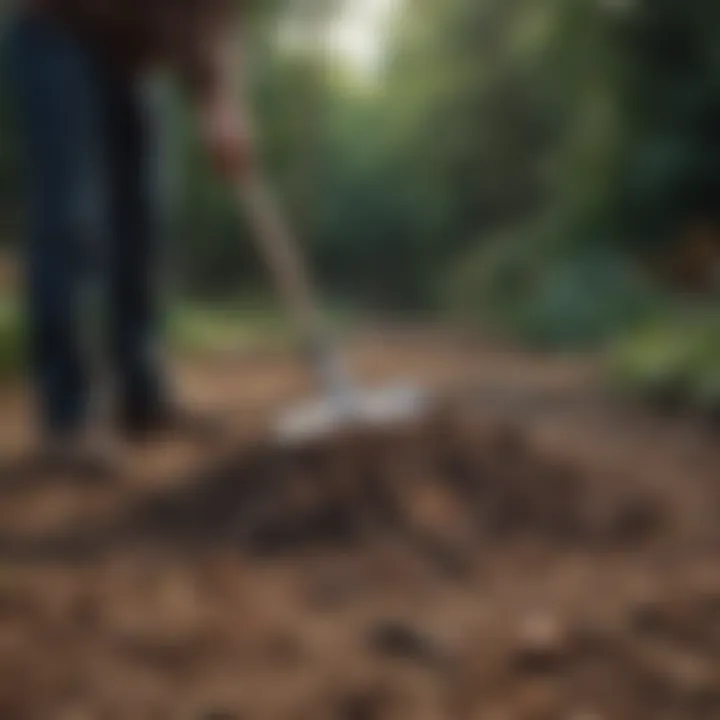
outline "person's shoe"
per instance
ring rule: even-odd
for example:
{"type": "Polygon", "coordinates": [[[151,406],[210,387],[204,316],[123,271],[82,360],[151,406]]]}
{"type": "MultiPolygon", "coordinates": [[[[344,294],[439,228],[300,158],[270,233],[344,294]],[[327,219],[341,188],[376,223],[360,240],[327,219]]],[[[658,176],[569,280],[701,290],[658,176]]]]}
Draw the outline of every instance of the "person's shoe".
{"type": "Polygon", "coordinates": [[[39,472],[44,474],[65,475],[78,480],[103,480],[112,478],[117,474],[118,468],[117,459],[109,446],[100,443],[80,434],[63,434],[52,434],[43,438],[35,454],[35,460],[34,464],[39,472]]]}
{"type": "Polygon", "coordinates": [[[127,411],[121,414],[119,424],[120,433],[130,442],[145,442],[163,438],[169,438],[201,442],[212,441],[218,438],[223,432],[224,424],[218,416],[172,404],[166,404],[139,410],[127,411]]]}

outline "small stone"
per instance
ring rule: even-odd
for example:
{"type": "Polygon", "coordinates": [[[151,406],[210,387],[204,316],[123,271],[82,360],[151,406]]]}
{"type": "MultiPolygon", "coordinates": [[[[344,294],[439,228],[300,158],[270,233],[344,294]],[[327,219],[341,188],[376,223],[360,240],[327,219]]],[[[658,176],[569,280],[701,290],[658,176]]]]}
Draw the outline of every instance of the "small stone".
{"type": "Polygon", "coordinates": [[[564,660],[567,652],[566,634],[563,629],[555,619],[549,616],[540,615],[527,619],[522,625],[518,634],[517,643],[513,653],[512,662],[518,671],[531,674],[555,673],[564,660]]]}

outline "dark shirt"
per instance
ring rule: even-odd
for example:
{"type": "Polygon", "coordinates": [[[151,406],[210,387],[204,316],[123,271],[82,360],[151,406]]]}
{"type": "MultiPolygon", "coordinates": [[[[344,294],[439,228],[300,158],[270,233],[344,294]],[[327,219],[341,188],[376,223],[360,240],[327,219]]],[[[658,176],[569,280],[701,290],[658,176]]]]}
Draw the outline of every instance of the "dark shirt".
{"type": "Polygon", "coordinates": [[[222,42],[223,36],[232,27],[234,0],[26,0],[35,8],[84,38],[120,67],[133,72],[139,72],[156,66],[165,65],[178,72],[194,91],[203,92],[217,80],[218,45],[222,42]]]}

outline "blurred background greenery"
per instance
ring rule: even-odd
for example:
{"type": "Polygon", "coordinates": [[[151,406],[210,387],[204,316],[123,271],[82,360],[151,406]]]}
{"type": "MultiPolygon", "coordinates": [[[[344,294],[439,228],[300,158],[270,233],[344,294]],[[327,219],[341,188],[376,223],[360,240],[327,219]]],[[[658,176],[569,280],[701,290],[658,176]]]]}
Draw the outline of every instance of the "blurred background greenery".
{"type": "MultiPolygon", "coordinates": [[[[720,411],[720,308],[717,301],[720,246],[720,3],[710,0],[277,0],[255,4],[248,59],[257,124],[267,164],[295,225],[306,242],[326,293],[343,312],[441,319],[483,329],[539,350],[608,350],[610,375],[621,387],[720,411]]],[[[193,138],[192,119],[180,98],[172,96],[169,122],[172,171],[173,264],[179,301],[172,325],[184,344],[202,343],[255,323],[274,326],[269,282],[228,192],[213,180],[193,138]]],[[[22,205],[7,101],[3,98],[0,146],[0,232],[6,247],[16,246],[22,205]]],[[[21,326],[9,291],[0,311],[0,367],[12,367],[21,326]]]]}

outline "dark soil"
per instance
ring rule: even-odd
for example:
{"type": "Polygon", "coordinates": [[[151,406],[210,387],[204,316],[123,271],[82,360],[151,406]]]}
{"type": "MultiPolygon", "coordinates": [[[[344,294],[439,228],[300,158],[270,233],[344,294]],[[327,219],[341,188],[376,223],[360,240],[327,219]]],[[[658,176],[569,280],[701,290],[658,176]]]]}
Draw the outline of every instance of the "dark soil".
{"type": "Polygon", "coordinates": [[[281,449],[262,438],[260,418],[290,393],[296,380],[287,366],[252,362],[240,373],[202,367],[191,372],[193,386],[258,412],[221,448],[191,450],[165,445],[134,451],[126,478],[103,484],[72,483],[68,478],[6,482],[0,514],[0,719],[5,720],[603,720],[709,720],[720,717],[720,455],[713,437],[703,429],[638,414],[605,400],[584,372],[544,361],[462,349],[439,351],[432,343],[421,356],[410,339],[395,351],[371,349],[362,358],[369,377],[408,366],[450,398],[431,417],[391,432],[354,432],[299,449],[281,449]]]}

